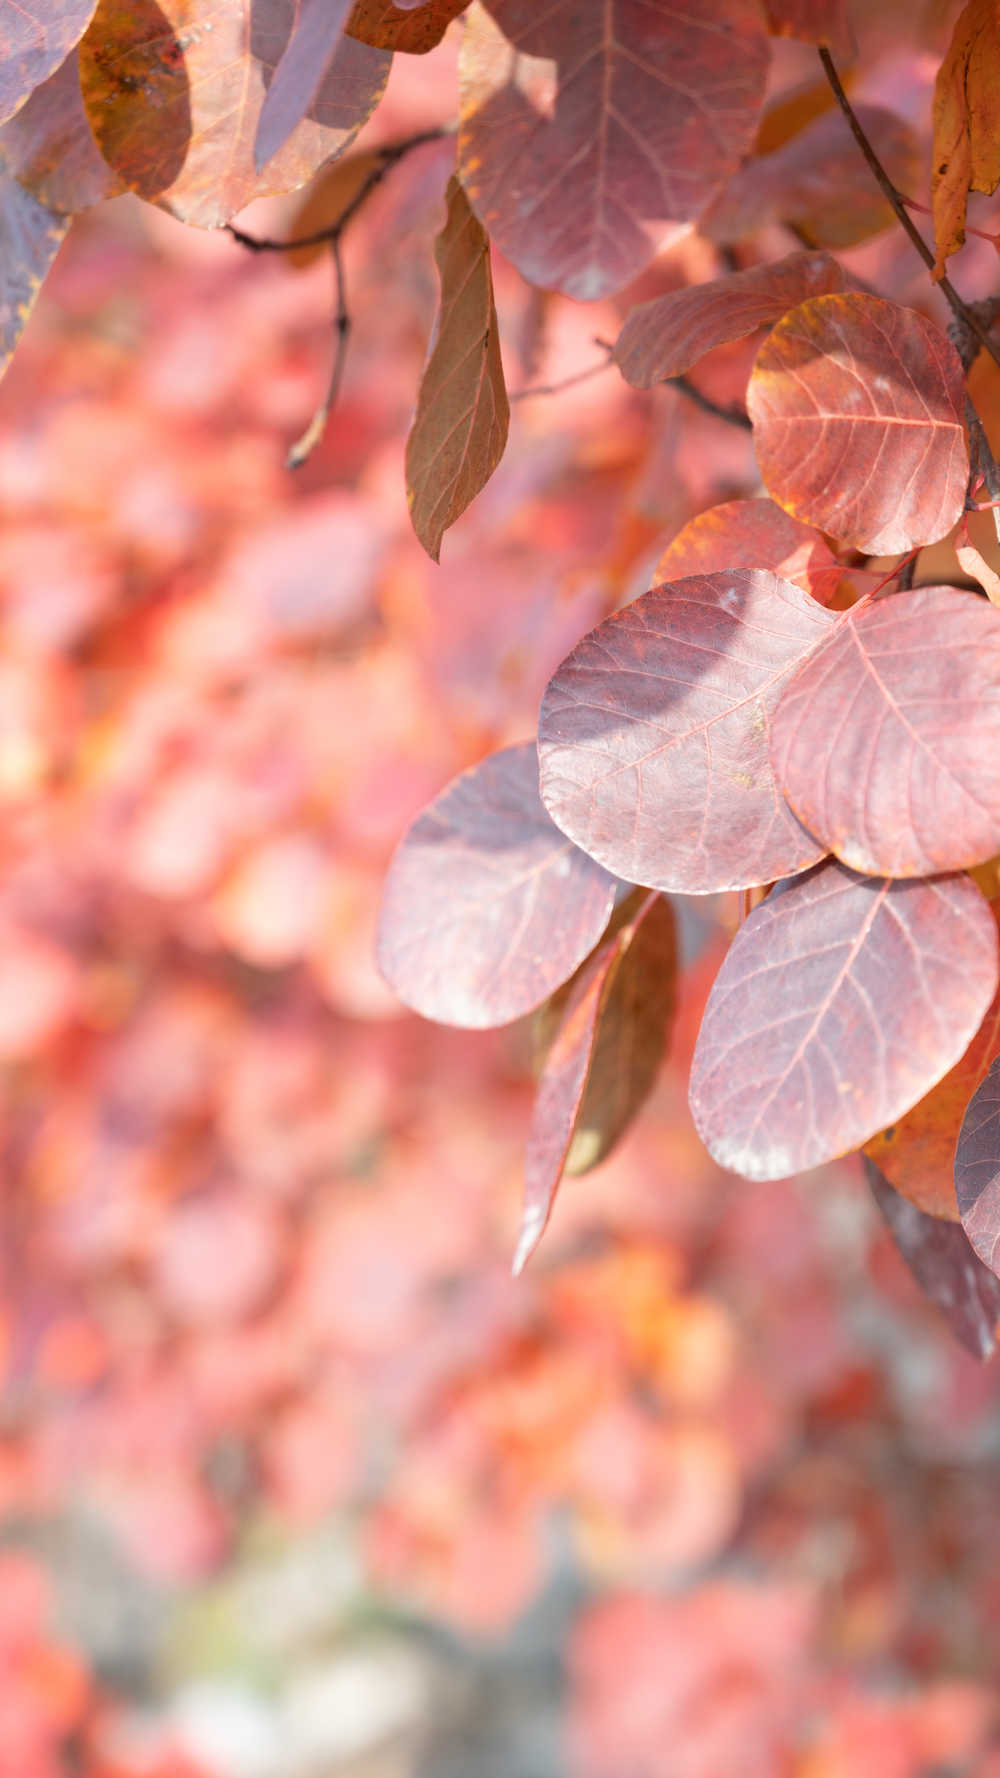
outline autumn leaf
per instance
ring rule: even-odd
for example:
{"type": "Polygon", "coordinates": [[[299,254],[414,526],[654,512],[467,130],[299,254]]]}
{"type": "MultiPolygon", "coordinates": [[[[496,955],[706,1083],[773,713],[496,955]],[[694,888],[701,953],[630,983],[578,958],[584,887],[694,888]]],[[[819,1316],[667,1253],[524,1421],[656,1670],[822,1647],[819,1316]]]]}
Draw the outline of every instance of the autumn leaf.
{"type": "Polygon", "coordinates": [[[829,47],[840,57],[853,57],[856,51],[848,0],[766,0],[765,9],[771,31],[775,34],[829,47]]]}
{"type": "Polygon", "coordinates": [[[965,382],[958,355],[943,334],[920,314],[870,295],[850,293],[811,298],[783,318],[760,348],[746,398],[762,477],[770,496],[794,516],[867,553],[899,553],[944,537],[963,511],[970,467],[964,420],[965,382]]]}
{"type": "Polygon", "coordinates": [[[400,53],[422,55],[434,48],[441,40],[450,24],[468,7],[470,0],[422,0],[422,4],[410,5],[393,4],[393,0],[355,0],[346,27],[348,34],[374,47],[400,53]]]}
{"type": "Polygon", "coordinates": [[[600,947],[573,982],[539,1080],[526,1152],[524,1208],[514,1264],[515,1276],[521,1271],[542,1237],[563,1174],[582,1174],[605,1158],[627,1129],[653,1085],[665,1048],[675,995],[676,939],[673,911],[663,896],[649,895],[642,902],[630,921],[600,947]]]}
{"type": "Polygon", "coordinates": [[[434,247],[441,284],[439,314],[431,352],[424,371],[406,453],[407,494],[414,531],[432,559],[438,562],[443,535],[486,484],[504,453],[509,423],[509,406],[504,383],[487,235],[472,213],[458,178],[451,178],[446,196],[448,217],[434,247]]]}
{"type": "Polygon", "coordinates": [[[733,569],[766,569],[798,586],[826,606],[833,599],[845,573],[820,534],[792,518],[768,498],[723,502],[697,515],[684,526],[662,552],[652,576],[653,585],[697,574],[727,573],[733,569]]]}
{"type": "Polygon", "coordinates": [[[958,589],[932,586],[898,594],[846,614],[784,689],[771,724],[771,758],[777,780],[801,820],[844,862],[856,870],[899,877],[923,876],[979,864],[1000,850],[1000,616],[984,599],[958,589]]]}
{"type": "Polygon", "coordinates": [[[530,282],[590,301],[621,288],[706,205],[751,145],[762,105],[769,52],[760,14],[747,0],[716,0],[710,16],[675,9],[669,0],[615,0],[615,4],[582,7],[563,0],[540,10],[531,0],[495,0],[470,8],[461,54],[459,171],[473,207],[491,236],[530,282]]]}
{"type": "Polygon", "coordinates": [[[22,188],[9,170],[4,151],[0,147],[0,374],[6,368],[28,319],[37,296],[69,227],[69,217],[55,212],[22,188]]]}
{"type": "Polygon", "coordinates": [[[823,1163],[857,1147],[910,1110],[958,1061],[982,1022],[998,985],[997,928],[989,905],[968,877],[959,876],[906,883],[859,876],[831,859],[800,879],[779,884],[740,928],[709,997],[692,1065],[689,1102],[704,1143],[718,1163],[752,1179],[780,1178],[823,1163]]]}
{"type": "Polygon", "coordinates": [[[994,1274],[1000,1265],[1000,1061],[994,1061],[967,1107],[960,1131],[955,1154],[955,1188],[962,1224],[974,1250],[994,1274]]]}
{"type": "Polygon", "coordinates": [[[534,1009],[569,978],[600,937],[610,918],[617,889],[616,880],[565,840],[539,802],[536,747],[528,744],[503,750],[457,778],[421,814],[400,843],[387,878],[379,926],[378,963],[388,981],[405,1003],[429,1018],[466,1027],[500,1026],[534,1009]]]}
{"type": "Polygon", "coordinates": [[[267,90],[289,41],[294,16],[290,0],[217,0],[210,14],[193,0],[102,0],[80,48],[81,83],[85,108],[102,155],[131,191],[162,204],[182,221],[206,228],[221,226],[254,198],[302,186],[326,160],[348,147],[382,95],[392,58],[346,38],[340,42],[303,120],[260,174],[255,165],[254,144],[267,90]]]}
{"type": "Polygon", "coordinates": [[[627,383],[642,390],[684,372],[713,348],[772,324],[809,297],[855,288],[853,279],[828,254],[801,252],[767,265],[757,266],[658,297],[631,311],[614,347],[614,357],[627,383]]]}
{"type": "Polygon", "coordinates": [[[284,144],[293,131],[309,114],[340,45],[351,0],[296,0],[295,18],[291,33],[275,68],[260,111],[254,143],[254,163],[258,174],[284,144]]]}
{"type": "Polygon", "coordinates": [[[53,75],[82,37],[95,11],[96,0],[19,0],[4,7],[0,28],[0,123],[15,114],[34,89],[53,75]]]}
{"type": "Polygon", "coordinates": [[[996,77],[1000,64],[1000,18],[994,0],[968,0],[954,26],[951,42],[936,77],[933,111],[933,167],[931,187],[937,257],[934,275],[943,275],[947,260],[964,242],[967,198],[970,191],[992,194],[1000,181],[1000,98],[996,77]]]}
{"type": "Polygon", "coordinates": [[[825,636],[833,619],[806,592],[768,572],[734,569],[655,587],[598,626],[564,660],[546,689],[538,725],[542,799],[556,823],[582,848],[627,881],[692,894],[765,883],[815,863],[825,849],[792,815],[776,786],[767,753],[768,724],[784,683],[806,651],[825,636]]]}
{"type": "Polygon", "coordinates": [[[994,606],[1000,606],[1000,575],[972,540],[969,523],[970,513],[963,513],[955,543],[955,552],[960,567],[967,576],[978,583],[994,606]]]}
{"type": "Polygon", "coordinates": [[[75,50],[49,79],[35,89],[16,115],[0,129],[0,147],[19,183],[51,209],[70,215],[123,192],[123,183],[103,159],[94,140],[82,100],[78,54],[75,50]]]}
{"type": "Polygon", "coordinates": [[[1000,1281],[975,1253],[964,1230],[955,1224],[925,1213],[898,1193],[870,1159],[865,1160],[865,1173],[876,1202],[885,1219],[900,1254],[924,1294],[938,1307],[958,1340],[976,1359],[987,1360],[996,1349],[996,1330],[1000,1312],[1000,1281]]]}

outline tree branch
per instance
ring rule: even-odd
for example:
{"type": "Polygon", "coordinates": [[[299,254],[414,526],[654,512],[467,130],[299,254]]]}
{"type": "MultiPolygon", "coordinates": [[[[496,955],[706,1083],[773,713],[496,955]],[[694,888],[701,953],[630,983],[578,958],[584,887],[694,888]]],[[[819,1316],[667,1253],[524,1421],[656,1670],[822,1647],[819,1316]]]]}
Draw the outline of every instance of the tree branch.
{"type": "Polygon", "coordinates": [[[551,384],[532,385],[510,393],[508,399],[512,403],[543,396],[557,395],[568,389],[590,380],[610,368],[613,363],[613,347],[611,343],[599,337],[595,337],[593,343],[605,353],[605,357],[600,361],[551,384]]]}
{"type": "Polygon", "coordinates": [[[664,379],[666,386],[674,387],[703,412],[717,419],[745,431],[752,431],[752,424],[748,416],[743,410],[724,406],[703,393],[699,388],[684,375],[664,379]]]}

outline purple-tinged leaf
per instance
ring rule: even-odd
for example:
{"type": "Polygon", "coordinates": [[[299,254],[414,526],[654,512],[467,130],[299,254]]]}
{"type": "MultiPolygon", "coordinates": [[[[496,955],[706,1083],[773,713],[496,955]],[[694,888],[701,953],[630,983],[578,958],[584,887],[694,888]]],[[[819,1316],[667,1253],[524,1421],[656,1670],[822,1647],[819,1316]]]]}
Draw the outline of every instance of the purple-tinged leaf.
{"type": "Polygon", "coordinates": [[[0,149],[0,374],[5,370],[23,330],[42,284],[49,271],[69,226],[70,218],[53,211],[22,188],[8,170],[4,154],[0,149]]]}
{"type": "Polygon", "coordinates": [[[902,1258],[923,1292],[943,1314],[957,1340],[977,1359],[986,1360],[995,1352],[997,1323],[1000,1318],[1000,1279],[981,1262],[960,1225],[926,1214],[897,1192],[871,1160],[865,1156],[864,1169],[870,1187],[902,1258]]]}
{"type": "Polygon", "coordinates": [[[974,1250],[993,1273],[1000,1273],[1000,1061],[998,1057],[968,1104],[959,1135],[955,1157],[955,1187],[961,1221],[974,1250]]]}
{"type": "Polygon", "coordinates": [[[961,876],[911,882],[861,877],[831,859],[803,878],[778,885],[739,930],[709,997],[692,1065],[689,1100],[700,1135],[718,1163],[754,1180],[795,1174],[854,1149],[909,1110],[958,1061],[981,1024],[998,984],[997,929],[992,910],[971,879],[961,876]]]}
{"type": "Polygon", "coordinates": [[[93,15],[98,0],[15,0],[8,0],[0,9],[0,122],[14,115],[33,90],[52,75],[79,42],[93,15]]]}
{"type": "Polygon", "coordinates": [[[254,144],[255,166],[258,173],[284,144],[298,124],[308,115],[336,53],[353,0],[296,0],[295,18],[291,34],[275,68],[261,108],[254,144]]]}
{"type": "Polygon", "coordinates": [[[612,914],[618,883],[565,838],[549,819],[539,799],[537,756],[533,743],[501,750],[454,780],[417,818],[397,849],[386,882],[378,935],[378,963],[387,980],[407,1006],[438,1022],[473,1028],[503,1025],[533,1010],[569,978],[601,936],[612,914]]]}
{"type": "Polygon", "coordinates": [[[626,880],[677,892],[706,892],[764,884],[812,865],[826,850],[792,814],[775,784],[768,756],[768,725],[785,680],[808,649],[825,636],[833,620],[806,592],[767,571],[738,570],[693,577],[654,588],[605,621],[581,641],[557,670],[543,698],[539,731],[542,798],[554,820],[575,843],[626,880]]]}

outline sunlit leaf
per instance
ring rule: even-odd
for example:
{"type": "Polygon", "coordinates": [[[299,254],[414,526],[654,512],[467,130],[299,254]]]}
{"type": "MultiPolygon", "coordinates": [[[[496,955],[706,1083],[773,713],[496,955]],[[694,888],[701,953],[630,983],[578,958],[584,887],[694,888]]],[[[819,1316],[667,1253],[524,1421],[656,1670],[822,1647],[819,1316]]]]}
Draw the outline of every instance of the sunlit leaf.
{"type": "Polygon", "coordinates": [[[255,166],[258,173],[284,144],[295,128],[309,115],[340,44],[351,0],[296,0],[294,26],[274,71],[259,114],[254,145],[255,166]]]}
{"type": "Polygon", "coordinates": [[[855,51],[854,34],[851,26],[848,0],[765,0],[765,8],[770,28],[775,35],[789,37],[830,47],[839,55],[851,56],[855,51]]]}
{"type": "Polygon", "coordinates": [[[853,293],[812,298],[779,321],[758,354],[747,398],[761,474],[770,495],[791,514],[868,553],[898,553],[943,537],[962,514],[970,462],[964,423],[965,385],[959,356],[942,333],[919,313],[871,296],[853,293]]]}
{"type": "MultiPolygon", "coordinates": [[[[699,223],[700,231],[719,244],[737,242],[774,223],[787,223],[811,247],[839,250],[859,243],[895,224],[894,215],[867,168],[841,111],[826,112],[773,152],[747,160],[699,223]]],[[[908,122],[881,107],[858,105],[856,114],[877,154],[898,189],[908,193],[924,186],[924,149],[908,122]]]]}
{"type": "Polygon", "coordinates": [[[75,50],[49,79],[36,89],[18,112],[0,131],[0,147],[19,183],[51,209],[66,213],[76,213],[123,191],[124,185],[99,153],[82,101],[78,56],[75,50]]]}
{"type": "Polygon", "coordinates": [[[652,575],[653,585],[697,574],[727,573],[734,569],[767,569],[807,591],[825,605],[834,597],[844,572],[820,534],[792,518],[768,498],[722,502],[691,519],[665,548],[652,575]]]}
{"type": "Polygon", "coordinates": [[[898,1193],[870,1159],[865,1159],[865,1171],[873,1196],[888,1225],[899,1252],[923,1292],[941,1311],[958,1341],[979,1360],[990,1358],[996,1347],[996,1329],[1000,1313],[1000,1280],[985,1266],[974,1251],[965,1232],[956,1224],[925,1213],[898,1193]]]}
{"type": "Polygon", "coordinates": [[[801,820],[843,861],[857,870],[900,877],[920,876],[979,864],[1000,850],[1000,614],[981,597],[952,588],[928,586],[886,598],[846,615],[784,689],[771,726],[771,757],[777,779],[801,820]]]}
{"type": "Polygon", "coordinates": [[[908,883],[860,876],[829,860],[800,880],[780,884],[741,926],[709,998],[691,1069],[690,1099],[696,1127],[717,1162],[752,1179],[782,1178],[846,1153],[904,1114],[958,1061],[980,1025],[998,985],[997,930],[991,909],[971,880],[963,876],[908,883]]]}
{"type": "Polygon", "coordinates": [[[0,19],[0,122],[15,114],[34,89],[50,77],[71,52],[85,31],[95,11],[96,0],[17,0],[16,5],[13,1],[3,7],[0,19]]]}
{"type": "Polygon", "coordinates": [[[412,524],[423,546],[437,562],[444,533],[482,489],[502,457],[509,425],[509,406],[503,377],[487,235],[471,211],[460,181],[453,176],[447,191],[447,219],[434,247],[441,284],[439,316],[430,356],[424,372],[406,454],[406,481],[412,524]]]}
{"type": "Polygon", "coordinates": [[[528,744],[503,750],[457,778],[416,820],[397,850],[387,879],[379,929],[377,960],[388,982],[406,1003],[429,1018],[470,1028],[503,1024],[531,1011],[567,980],[600,937],[610,918],[617,888],[615,880],[563,837],[539,802],[536,747],[528,744]]]}
{"type": "Polygon", "coordinates": [[[186,223],[218,227],[256,197],[295,188],[310,178],[324,161],[347,147],[382,95],[392,58],[349,39],[342,39],[303,120],[260,174],[255,167],[254,144],[266,92],[288,43],[294,18],[293,0],[219,0],[210,16],[191,0],[101,0],[80,50],[82,95],[93,132],[104,157],[132,191],[159,202],[186,223]]]}
{"type": "MultiPolygon", "coordinates": [[[[959,1219],[954,1182],[955,1148],[966,1108],[1000,1050],[1000,994],[994,998],[976,1034],[959,1062],[907,1113],[867,1143],[865,1151],[893,1187],[919,1209],[936,1218],[959,1219]]],[[[993,902],[994,915],[1000,922],[1000,903],[993,902]]]]}
{"type": "Polygon", "coordinates": [[[936,77],[933,112],[933,154],[932,193],[938,273],[945,271],[947,258],[964,243],[967,198],[970,191],[991,194],[1000,182],[1000,106],[997,89],[997,73],[1000,66],[1000,15],[993,0],[968,0],[954,25],[951,42],[936,77]]]}
{"type": "Polygon", "coordinates": [[[676,941],[673,909],[660,895],[645,898],[630,922],[598,949],[572,986],[539,1080],[526,1153],[524,1209],[513,1271],[519,1273],[536,1247],[548,1221],[562,1175],[583,1173],[604,1159],[629,1126],[651,1088],[663,1056],[675,995],[676,941]]]}
{"type": "Polygon", "coordinates": [[[811,865],[826,849],[793,817],[775,783],[768,758],[768,724],[784,683],[805,651],[825,636],[833,619],[807,593],[767,571],[732,570],[656,586],[587,635],[560,666],[545,692],[538,726],[542,798],[557,824],[590,854],[628,881],[685,892],[701,892],[766,883],[811,865]]]}
{"type": "Polygon", "coordinates": [[[69,226],[69,218],[53,211],[22,188],[8,169],[5,156],[0,148],[0,374],[5,369],[21,335],[42,284],[49,271],[69,226]]]}
{"type": "Polygon", "coordinates": [[[636,388],[645,388],[682,373],[714,347],[741,338],[780,319],[785,313],[810,297],[855,288],[851,277],[828,254],[799,252],[773,263],[755,267],[660,296],[631,311],[616,343],[614,356],[626,381],[636,388]]]}
{"type": "Polygon", "coordinates": [[[962,1224],[975,1251],[994,1274],[1000,1267],[1000,1062],[999,1058],[992,1065],[967,1107],[955,1152],[955,1187],[962,1224]]]}
{"type": "Polygon", "coordinates": [[[460,172],[474,208],[495,241],[530,282],[591,301],[625,285],[680,228],[698,215],[751,145],[761,108],[769,53],[762,18],[748,0],[716,0],[710,15],[678,10],[667,0],[609,0],[608,5],[581,7],[567,0],[540,9],[532,0],[493,0],[469,12],[461,60],[460,172]]]}
{"type": "Polygon", "coordinates": [[[409,54],[425,54],[436,46],[453,20],[467,8],[471,0],[423,0],[418,5],[393,4],[393,0],[355,0],[346,27],[349,34],[377,48],[409,54]]]}

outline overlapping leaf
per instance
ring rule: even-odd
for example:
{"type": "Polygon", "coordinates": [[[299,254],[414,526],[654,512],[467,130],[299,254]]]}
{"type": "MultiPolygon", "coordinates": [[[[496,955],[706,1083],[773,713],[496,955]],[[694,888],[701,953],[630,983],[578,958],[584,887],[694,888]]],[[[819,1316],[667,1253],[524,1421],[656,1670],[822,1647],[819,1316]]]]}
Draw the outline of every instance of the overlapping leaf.
{"type": "Polygon", "coordinates": [[[504,382],[487,236],[471,210],[459,180],[453,176],[447,191],[447,219],[434,247],[441,284],[439,313],[433,346],[424,372],[406,454],[406,483],[412,523],[421,543],[436,562],[439,558],[443,535],[485,485],[503,455],[509,424],[509,405],[504,382]]]}
{"type": "Polygon", "coordinates": [[[844,572],[820,534],[792,518],[771,500],[763,498],[720,503],[691,519],[663,550],[653,574],[653,585],[697,574],[725,573],[733,569],[767,569],[807,591],[823,605],[833,599],[844,572]]]}
{"type": "Polygon", "coordinates": [[[962,1224],[975,1251],[993,1273],[1000,1271],[1000,1059],[996,1059],[968,1105],[959,1136],[955,1158],[955,1187],[962,1224]]]}
{"type": "Polygon", "coordinates": [[[577,844],[625,879],[662,889],[701,892],[765,883],[813,864],[824,849],[792,814],[774,783],[767,748],[768,723],[784,682],[805,651],[825,636],[833,620],[806,592],[766,571],[735,570],[690,578],[652,589],[587,635],[561,665],[544,694],[539,729],[542,797],[554,820],[577,844]]]}
{"type": "MultiPolygon", "coordinates": [[[[956,1145],[966,1108],[1000,1050],[1000,994],[994,998],[976,1034],[960,1060],[914,1108],[867,1143],[865,1151],[893,1187],[920,1210],[936,1218],[959,1219],[953,1175],[956,1145]]],[[[994,916],[1000,921],[1000,903],[993,903],[994,916]]]]}
{"type": "Polygon", "coordinates": [[[35,90],[18,112],[0,131],[0,145],[18,182],[50,208],[63,213],[76,213],[121,192],[125,188],[97,149],[81,97],[78,54],[74,51],[50,78],[35,90]]]}
{"type": "Polygon", "coordinates": [[[854,1149],[904,1114],[957,1063],[982,1021],[998,985],[997,928],[989,905],[969,878],[960,876],[911,883],[861,877],[831,859],[800,880],[780,884],[741,927],[709,997],[692,1065],[690,1100],[696,1126],[717,1162],[755,1180],[788,1176],[854,1149]]]}
{"type": "Polygon", "coordinates": [[[300,122],[309,115],[341,41],[352,0],[296,0],[294,26],[275,69],[260,110],[254,145],[255,165],[258,173],[282,146],[300,122]]]}
{"type": "Polygon", "coordinates": [[[606,1157],[628,1127],[651,1088],[664,1053],[675,995],[676,939],[672,908],[660,895],[646,897],[631,920],[599,949],[572,986],[539,1081],[526,1154],[524,1208],[513,1270],[520,1272],[544,1232],[562,1175],[583,1173],[606,1157]]]}
{"type": "Polygon", "coordinates": [[[761,17],[749,0],[715,0],[711,13],[676,9],[671,0],[614,0],[584,8],[568,0],[540,8],[529,0],[495,0],[470,10],[462,52],[459,168],[473,206],[491,235],[529,281],[589,301],[626,285],[679,228],[696,217],[750,148],[760,112],[769,53],[761,17]]]}
{"type": "Polygon", "coordinates": [[[21,335],[42,284],[49,271],[69,226],[69,218],[53,211],[21,187],[8,168],[5,155],[0,149],[0,375],[6,367],[21,335]]]}
{"type": "Polygon", "coordinates": [[[391,60],[388,53],[342,38],[303,120],[260,175],[255,167],[254,144],[266,92],[289,41],[294,15],[292,0],[218,0],[209,8],[183,0],[102,0],[80,49],[82,94],[91,126],[104,158],[132,191],[159,202],[185,222],[204,227],[220,226],[255,197],[295,188],[308,180],[323,162],[347,147],[382,95],[391,60]]]}
{"type": "Polygon", "coordinates": [[[889,1227],[898,1250],[925,1295],[940,1309],[957,1339],[975,1357],[984,1361],[995,1352],[997,1323],[1000,1318],[1000,1279],[980,1261],[963,1230],[955,1224],[924,1213],[896,1191],[871,1160],[865,1159],[865,1171],[873,1196],[889,1227]]]}
{"type": "Polygon", "coordinates": [[[784,317],[761,347],[749,385],[748,404],[762,477],[770,495],[791,514],[868,553],[898,553],[944,537],[963,511],[970,460],[964,424],[965,381],[958,355],[943,334],[919,313],[862,293],[813,297],[784,317]]]}
{"type": "Polygon", "coordinates": [[[976,865],[1000,850],[1000,613],[975,594],[944,587],[921,587],[848,613],[785,688],[772,723],[771,756],[777,779],[800,818],[843,861],[858,870],[904,878],[976,865]]]}
{"type": "Polygon", "coordinates": [[[968,0],[954,26],[951,42],[937,75],[933,111],[933,159],[932,192],[938,274],[945,270],[948,257],[964,243],[967,198],[970,191],[992,194],[1000,181],[1000,94],[996,77],[1000,63],[1000,15],[993,0],[968,0]]]}
{"type": "Polygon", "coordinates": [[[451,22],[468,7],[470,0],[424,0],[416,5],[393,4],[393,0],[355,0],[346,28],[350,35],[377,48],[408,54],[425,54],[438,45],[451,22]]]}
{"type": "Polygon", "coordinates": [[[615,880],[566,840],[549,819],[539,800],[536,749],[531,743],[502,750],[452,782],[413,824],[398,848],[387,879],[379,927],[378,962],[387,980],[408,1006],[441,1022],[476,1028],[506,1023],[531,1011],[566,981],[599,939],[611,915],[617,887],[615,880]]]}
{"type": "Polygon", "coordinates": [[[838,55],[852,55],[855,49],[848,0],[766,0],[765,11],[773,34],[825,45],[836,51],[838,55]]]}
{"type": "Polygon", "coordinates": [[[14,115],[33,90],[52,75],[74,48],[87,28],[95,10],[96,0],[19,0],[4,6],[0,12],[0,122],[14,115]]]}
{"type": "MultiPolygon", "coordinates": [[[[700,221],[699,231],[720,244],[739,241],[774,223],[787,223],[812,247],[840,250],[858,243],[894,224],[893,213],[867,169],[840,110],[821,115],[769,154],[755,156],[745,162],[700,221]]],[[[901,118],[879,107],[859,105],[856,113],[881,162],[899,189],[908,192],[921,187],[924,176],[924,151],[912,128],[901,118]]]]}
{"type": "Polygon", "coordinates": [[[810,297],[857,288],[852,278],[826,253],[799,252],[780,260],[669,293],[643,304],[631,311],[615,345],[614,356],[627,383],[643,389],[681,373],[718,345],[741,338],[780,319],[789,310],[810,297]]]}

